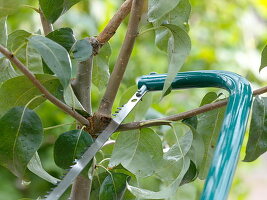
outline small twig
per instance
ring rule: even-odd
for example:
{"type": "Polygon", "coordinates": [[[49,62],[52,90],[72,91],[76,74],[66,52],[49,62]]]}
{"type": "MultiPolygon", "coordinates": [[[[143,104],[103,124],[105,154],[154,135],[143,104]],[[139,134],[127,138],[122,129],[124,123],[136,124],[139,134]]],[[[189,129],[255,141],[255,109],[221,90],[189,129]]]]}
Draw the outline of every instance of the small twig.
{"type": "Polygon", "coordinates": [[[19,61],[13,54],[1,45],[0,46],[0,52],[5,56],[13,63],[17,66],[20,71],[31,81],[36,88],[38,88],[41,93],[45,95],[43,96],[63,111],[71,116],[82,124],[85,125],[89,125],[89,124],[88,120],[74,110],[70,107],[65,104],[59,100],[48,91],[36,78],[33,73],[28,70],[24,64],[19,61]]]}
{"type": "Polygon", "coordinates": [[[143,3],[145,1],[139,0],[133,0],[131,11],[130,19],[126,35],[114,68],[108,83],[107,88],[103,97],[101,101],[99,109],[97,113],[100,115],[106,116],[110,116],[112,107],[113,104],[125,71],[134,45],[135,40],[138,34],[138,26],[140,21],[143,3]]]}
{"type": "Polygon", "coordinates": [[[53,25],[49,22],[48,21],[45,17],[41,9],[39,9],[39,12],[42,25],[44,33],[44,35],[48,35],[49,33],[53,31],[53,25]]]}
{"type": "Polygon", "coordinates": [[[110,40],[110,39],[116,32],[116,31],[122,22],[129,13],[131,9],[132,3],[133,0],[126,0],[121,6],[120,8],[115,14],[109,22],[108,24],[101,33],[97,36],[97,40],[98,40],[100,44],[103,44],[110,40]]]}
{"type": "MultiPolygon", "coordinates": [[[[134,122],[123,124],[116,130],[119,131],[124,131],[137,129],[155,126],[165,125],[169,125],[169,121],[177,121],[192,117],[197,115],[203,113],[222,107],[226,105],[228,101],[227,99],[213,103],[207,104],[198,108],[192,110],[162,118],[150,120],[146,120],[137,122],[134,122]]],[[[263,87],[256,90],[254,90],[253,95],[256,96],[267,92],[267,86],[263,87]]]]}

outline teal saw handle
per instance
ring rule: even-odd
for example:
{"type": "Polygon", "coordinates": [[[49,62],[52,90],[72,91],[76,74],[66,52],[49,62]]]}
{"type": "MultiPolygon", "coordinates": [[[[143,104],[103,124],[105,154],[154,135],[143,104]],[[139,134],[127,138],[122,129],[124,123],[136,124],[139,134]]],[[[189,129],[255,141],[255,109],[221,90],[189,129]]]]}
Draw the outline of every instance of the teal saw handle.
{"type": "MultiPolygon", "coordinates": [[[[202,194],[201,200],[226,200],[228,195],[229,191],[237,164],[241,147],[243,140],[252,100],[252,91],[249,82],[244,78],[234,73],[225,71],[208,70],[206,71],[195,71],[178,73],[171,85],[172,89],[200,88],[207,87],[213,87],[226,89],[230,93],[223,123],[220,132],[212,162],[209,171],[202,194]]],[[[163,89],[163,86],[166,79],[167,75],[163,74],[149,74],[151,75],[142,76],[138,82],[138,88],[145,88],[149,91],[159,91],[163,89]]]]}

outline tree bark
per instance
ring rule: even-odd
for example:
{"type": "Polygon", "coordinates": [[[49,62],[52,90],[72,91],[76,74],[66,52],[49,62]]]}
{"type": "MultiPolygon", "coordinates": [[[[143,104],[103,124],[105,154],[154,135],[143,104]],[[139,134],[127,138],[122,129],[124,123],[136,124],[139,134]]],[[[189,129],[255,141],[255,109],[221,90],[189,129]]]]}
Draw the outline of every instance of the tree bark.
{"type": "MultiPolygon", "coordinates": [[[[90,115],[92,114],[91,97],[92,74],[93,66],[93,54],[87,61],[81,62],[79,63],[77,76],[75,80],[72,85],[75,94],[82,105],[90,115]]],[[[72,187],[71,196],[71,200],[88,200],[90,196],[90,195],[92,180],[87,177],[85,177],[81,175],[79,175],[75,180],[75,181],[72,187]]]]}
{"type": "Polygon", "coordinates": [[[39,9],[39,12],[42,25],[44,33],[44,35],[48,35],[49,33],[53,31],[53,25],[49,22],[48,22],[43,13],[41,9],[39,9]]]}
{"type": "Polygon", "coordinates": [[[130,17],[130,19],[126,35],[118,57],[115,66],[108,83],[107,88],[103,97],[100,104],[98,111],[98,115],[103,116],[110,117],[111,113],[112,106],[114,102],[117,93],[125,71],[135,42],[135,40],[138,34],[138,27],[141,17],[142,8],[143,4],[143,0],[133,0],[130,17]]]}

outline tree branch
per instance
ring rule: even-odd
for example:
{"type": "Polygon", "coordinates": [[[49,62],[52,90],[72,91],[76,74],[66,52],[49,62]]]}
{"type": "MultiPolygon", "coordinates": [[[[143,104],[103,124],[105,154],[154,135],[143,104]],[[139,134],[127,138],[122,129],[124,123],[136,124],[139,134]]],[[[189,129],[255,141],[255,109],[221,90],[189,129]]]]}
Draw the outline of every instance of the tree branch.
{"type": "Polygon", "coordinates": [[[44,35],[48,35],[49,33],[53,31],[53,27],[51,23],[47,21],[47,20],[44,15],[41,9],[39,9],[39,13],[43,29],[44,33],[44,35]]]}
{"type": "Polygon", "coordinates": [[[17,66],[20,71],[31,81],[36,88],[38,88],[41,93],[45,95],[43,96],[63,111],[71,116],[84,125],[89,125],[89,124],[88,120],[74,110],[72,110],[72,108],[68,106],[59,100],[48,91],[36,78],[33,73],[28,70],[13,54],[1,45],[0,46],[0,52],[6,57],[13,63],[17,66]]]}
{"type": "MultiPolygon", "coordinates": [[[[91,96],[92,75],[93,65],[93,54],[89,59],[83,62],[80,62],[78,66],[78,71],[76,79],[72,82],[72,87],[78,99],[81,103],[82,105],[89,114],[92,115],[91,96]]],[[[83,175],[79,175],[75,180],[73,185],[72,187],[70,200],[87,200],[89,199],[89,195],[91,190],[92,180],[87,177],[83,177],[83,175]]],[[[91,43],[95,42],[96,38],[88,38],[91,43]]],[[[79,125],[78,128],[80,128],[79,125]]]]}
{"type": "Polygon", "coordinates": [[[143,3],[145,1],[139,0],[133,0],[130,19],[125,39],[116,62],[114,69],[109,80],[107,88],[103,97],[101,101],[100,106],[98,112],[99,115],[108,116],[110,116],[112,107],[113,104],[121,82],[128,63],[131,53],[132,52],[135,40],[138,34],[138,26],[140,21],[143,3]]]}
{"type": "MultiPolygon", "coordinates": [[[[222,107],[226,105],[228,100],[226,99],[213,103],[207,104],[198,108],[188,111],[179,114],[173,115],[166,117],[157,119],[140,121],[138,122],[134,122],[123,124],[116,130],[118,131],[124,131],[137,129],[155,126],[166,125],[173,121],[177,121],[192,117],[197,115],[203,113],[222,107]]],[[[254,90],[253,95],[256,96],[267,92],[267,86],[263,87],[256,90],[254,90]]]]}
{"type": "Polygon", "coordinates": [[[133,0],[126,0],[121,6],[119,9],[112,18],[109,22],[108,24],[101,33],[97,36],[97,40],[98,40],[100,44],[103,44],[109,41],[112,36],[116,33],[116,31],[122,22],[129,13],[131,9],[132,3],[133,0]]]}
{"type": "Polygon", "coordinates": [[[89,190],[88,190],[90,186],[91,181],[86,177],[82,176],[84,175],[79,175],[75,180],[75,181],[72,187],[71,195],[70,199],[73,200],[88,200],[89,198],[89,190]]]}
{"type": "Polygon", "coordinates": [[[76,78],[73,82],[72,85],[72,87],[78,99],[85,109],[90,115],[92,114],[91,97],[91,86],[92,76],[93,60],[93,56],[91,56],[87,61],[81,62],[79,63],[78,68],[78,73],[76,78]]]}

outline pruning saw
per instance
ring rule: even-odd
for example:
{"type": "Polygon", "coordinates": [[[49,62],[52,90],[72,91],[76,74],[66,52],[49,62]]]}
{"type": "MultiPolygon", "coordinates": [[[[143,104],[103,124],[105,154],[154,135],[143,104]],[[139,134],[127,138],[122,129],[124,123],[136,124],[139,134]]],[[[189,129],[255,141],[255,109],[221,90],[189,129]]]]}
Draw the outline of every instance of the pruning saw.
{"type": "MultiPolygon", "coordinates": [[[[226,200],[231,185],[238,159],[244,135],[246,125],[252,100],[252,93],[250,85],[248,81],[242,77],[232,72],[213,70],[206,70],[204,71],[194,71],[177,73],[171,85],[171,89],[199,88],[208,87],[214,87],[226,89],[230,93],[228,103],[216,148],[209,172],[207,177],[202,195],[201,200],[226,200]]],[[[58,184],[44,199],[47,200],[58,200],[61,196],[74,181],[75,179],[93,158],[113,133],[147,92],[152,91],[161,91],[167,78],[166,74],[149,73],[151,74],[143,76],[138,80],[138,90],[126,104],[118,109],[116,116],[110,122],[106,128],[101,133],[95,141],[75,163],[63,179],[58,184]]]]}

